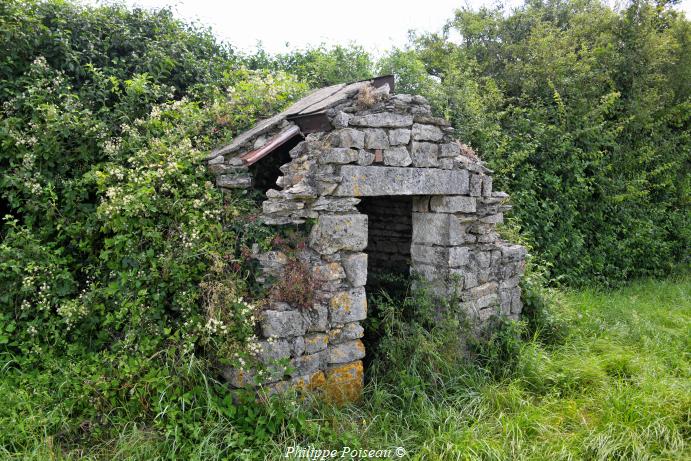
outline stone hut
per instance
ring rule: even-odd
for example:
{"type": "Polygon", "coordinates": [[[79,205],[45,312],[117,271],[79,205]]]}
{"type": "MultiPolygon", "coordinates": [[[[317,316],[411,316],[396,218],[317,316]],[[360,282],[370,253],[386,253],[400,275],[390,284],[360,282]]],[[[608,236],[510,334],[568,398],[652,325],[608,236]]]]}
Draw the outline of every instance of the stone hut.
{"type": "MultiPolygon", "coordinates": [[[[308,238],[297,259],[313,280],[314,295],[308,306],[298,306],[288,300],[273,299],[260,315],[261,346],[260,359],[270,367],[261,380],[273,391],[292,385],[324,388],[337,398],[356,399],[363,385],[363,322],[366,318],[368,272],[391,271],[415,273],[427,280],[432,293],[439,296],[455,295],[472,323],[482,326],[493,314],[518,319],[522,308],[519,282],[525,267],[525,248],[501,240],[494,229],[508,209],[506,193],[493,191],[491,174],[472,150],[454,138],[454,131],[447,120],[433,116],[429,103],[423,97],[395,93],[392,75],[348,84],[340,84],[316,90],[280,114],[263,121],[208,157],[208,164],[221,189],[260,187],[266,193],[261,219],[269,225],[309,225],[308,238]],[[287,368],[275,366],[276,360],[291,364],[287,368]]],[[[257,255],[267,281],[286,279],[294,269],[288,256],[279,250],[257,255]]],[[[234,387],[246,386],[253,374],[229,368],[225,376],[234,387]]]]}

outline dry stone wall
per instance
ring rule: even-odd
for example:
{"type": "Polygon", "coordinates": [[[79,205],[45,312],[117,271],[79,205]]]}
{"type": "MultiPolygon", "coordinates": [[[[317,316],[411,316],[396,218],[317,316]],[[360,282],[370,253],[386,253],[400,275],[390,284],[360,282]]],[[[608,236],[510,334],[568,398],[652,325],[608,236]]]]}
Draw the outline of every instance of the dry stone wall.
{"type": "MultiPolygon", "coordinates": [[[[493,191],[490,172],[468,147],[455,140],[448,121],[433,116],[428,102],[420,96],[389,95],[386,88],[373,91],[375,103],[365,106],[357,95],[326,112],[334,129],[310,134],[290,152],[291,161],[281,167],[282,176],[277,180],[277,189],[268,190],[261,219],[275,225],[313,223],[305,249],[298,256],[315,282],[314,304],[307,306],[296,306],[280,300],[267,304],[259,324],[262,338],[260,359],[265,363],[288,362],[288,367],[274,367],[262,379],[269,389],[279,390],[291,385],[324,388],[337,399],[357,398],[363,382],[362,359],[365,355],[362,321],[367,317],[366,286],[368,269],[368,243],[371,254],[370,271],[381,267],[384,248],[389,247],[391,255],[427,280],[437,296],[457,295],[468,317],[478,326],[495,314],[517,319],[522,309],[519,284],[525,265],[525,248],[502,241],[495,230],[509,208],[506,193],[493,191]],[[403,233],[410,236],[409,248],[400,248],[403,233]],[[359,206],[364,197],[377,199],[359,206]],[[383,224],[389,218],[390,226],[383,224]]],[[[249,181],[235,157],[216,159],[210,167],[218,174],[218,187],[245,187],[249,181]]],[[[267,280],[283,278],[290,259],[283,253],[275,251],[257,255],[267,280]]],[[[228,378],[235,387],[247,384],[248,375],[228,369],[228,378]]]]}

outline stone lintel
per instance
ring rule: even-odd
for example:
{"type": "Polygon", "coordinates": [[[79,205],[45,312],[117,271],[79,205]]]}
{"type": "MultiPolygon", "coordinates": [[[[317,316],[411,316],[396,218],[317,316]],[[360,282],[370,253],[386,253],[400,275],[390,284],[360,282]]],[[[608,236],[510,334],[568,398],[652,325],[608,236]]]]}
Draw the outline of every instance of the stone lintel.
{"type": "Polygon", "coordinates": [[[332,195],[341,196],[352,196],[356,197],[369,196],[414,195],[461,195],[468,192],[468,170],[445,170],[426,168],[389,167],[345,165],[341,169],[342,182],[332,195]]]}

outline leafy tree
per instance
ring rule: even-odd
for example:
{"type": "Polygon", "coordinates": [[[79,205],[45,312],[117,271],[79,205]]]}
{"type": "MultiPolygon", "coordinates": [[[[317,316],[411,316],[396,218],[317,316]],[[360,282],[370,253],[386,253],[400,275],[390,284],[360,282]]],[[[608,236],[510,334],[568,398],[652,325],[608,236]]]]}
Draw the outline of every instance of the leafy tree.
{"type": "Polygon", "coordinates": [[[533,241],[540,256],[552,266],[552,277],[574,284],[589,282],[616,283],[634,277],[665,274],[687,261],[691,226],[689,215],[689,78],[691,74],[688,21],[669,4],[636,0],[617,13],[596,0],[561,0],[553,1],[530,1],[508,15],[501,9],[459,10],[444,33],[415,36],[407,50],[394,50],[380,64],[397,75],[401,89],[417,90],[427,95],[440,112],[452,119],[461,139],[472,144],[496,172],[497,186],[512,193],[517,221],[533,241]],[[461,40],[449,41],[449,31],[458,32],[461,40]]]}
{"type": "Polygon", "coordinates": [[[244,61],[250,69],[262,69],[281,70],[296,76],[301,80],[316,88],[341,83],[349,82],[371,78],[373,74],[374,64],[371,56],[360,46],[353,44],[346,46],[337,45],[330,48],[323,45],[271,56],[261,49],[246,57],[244,61]]]}

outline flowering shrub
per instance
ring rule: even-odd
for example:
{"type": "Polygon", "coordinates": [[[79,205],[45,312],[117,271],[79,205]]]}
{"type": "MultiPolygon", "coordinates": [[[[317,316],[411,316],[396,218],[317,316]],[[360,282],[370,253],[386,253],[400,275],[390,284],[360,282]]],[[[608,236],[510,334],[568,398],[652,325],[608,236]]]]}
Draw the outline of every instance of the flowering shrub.
{"type": "Polygon", "coordinates": [[[117,6],[88,11],[69,4],[9,2],[2,12],[22,25],[1,38],[21,46],[38,48],[14,59],[12,67],[0,64],[2,76],[0,143],[0,346],[31,361],[48,351],[104,351],[113,357],[150,356],[165,347],[174,346],[177,353],[191,353],[201,347],[230,355],[249,350],[253,329],[253,304],[243,300],[249,278],[246,266],[238,270],[233,261],[242,261],[240,240],[245,247],[269,235],[242,217],[256,205],[248,195],[223,196],[210,181],[203,160],[209,150],[303,94],[305,86],[286,74],[251,71],[235,65],[232,54],[217,45],[211,36],[177,22],[166,11],[137,15],[117,6]],[[38,53],[49,49],[50,29],[70,35],[69,24],[81,33],[44,56],[38,53]],[[154,34],[137,38],[141,30],[122,25],[150,21],[154,34]],[[174,69],[146,68],[148,52],[148,65],[171,59],[185,64],[174,69]],[[105,30],[122,38],[122,50],[99,38],[105,30]],[[25,34],[37,20],[47,28],[36,30],[33,42],[25,34]],[[86,36],[94,40],[89,48],[74,44],[86,36]],[[66,58],[81,63],[75,67],[63,65],[66,58]],[[171,43],[188,50],[182,57],[171,43]],[[205,65],[213,65],[213,72],[198,72],[205,65]],[[65,22],[58,26],[50,18],[62,18],[65,22]],[[102,60],[101,52],[114,58],[102,60]]]}

